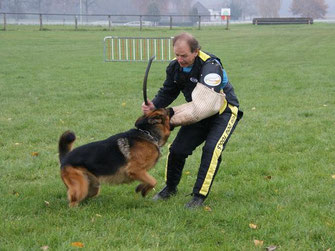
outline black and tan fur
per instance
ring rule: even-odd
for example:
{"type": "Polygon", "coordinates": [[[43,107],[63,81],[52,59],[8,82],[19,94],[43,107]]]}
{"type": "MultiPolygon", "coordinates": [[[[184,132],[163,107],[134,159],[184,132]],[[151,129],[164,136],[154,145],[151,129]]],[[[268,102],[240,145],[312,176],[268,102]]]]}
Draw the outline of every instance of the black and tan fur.
{"type": "Polygon", "coordinates": [[[100,183],[105,182],[115,184],[129,183],[136,180],[142,182],[136,187],[136,192],[141,192],[142,196],[146,196],[148,192],[154,188],[157,182],[148,172],[156,163],[160,155],[160,147],[165,144],[170,134],[169,113],[167,109],[157,109],[138,118],[135,124],[136,128],[110,137],[104,140],[90,143],[79,147],[72,150],[72,146],[75,139],[75,135],[72,131],[67,131],[62,134],[59,140],[59,156],[61,167],[61,177],[67,189],[68,198],[70,207],[77,206],[79,202],[88,197],[92,197],[98,195],[100,188],[100,183]]]}

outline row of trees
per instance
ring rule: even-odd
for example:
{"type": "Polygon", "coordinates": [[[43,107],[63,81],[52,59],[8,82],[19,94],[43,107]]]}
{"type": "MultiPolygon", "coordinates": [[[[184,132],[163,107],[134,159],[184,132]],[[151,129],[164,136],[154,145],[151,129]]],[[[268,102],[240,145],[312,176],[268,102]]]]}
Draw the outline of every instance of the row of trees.
{"type": "Polygon", "coordinates": [[[50,13],[71,13],[80,14],[78,10],[82,9],[84,14],[111,14],[115,15],[120,14],[128,14],[132,15],[139,14],[146,14],[155,10],[151,8],[156,8],[160,13],[171,14],[167,12],[175,12],[177,9],[178,13],[172,13],[175,14],[182,14],[187,15],[193,0],[115,0],[44,0],[0,0],[0,11],[21,12],[50,13]]]}
{"type": "MultiPolygon", "coordinates": [[[[232,19],[243,19],[247,16],[274,17],[279,17],[279,12],[282,4],[282,0],[231,0],[227,6],[231,8],[232,15],[232,19]]],[[[327,12],[328,7],[324,0],[292,0],[290,8],[291,13],[296,16],[310,17],[315,18],[324,18],[327,12]]]]}
{"type": "Polygon", "coordinates": [[[295,15],[316,18],[324,18],[327,12],[328,6],[325,2],[324,0],[293,0],[292,3],[291,8],[291,12],[295,15]]]}
{"type": "Polygon", "coordinates": [[[280,0],[231,0],[230,4],[227,6],[231,8],[232,17],[230,18],[235,19],[245,19],[245,17],[252,16],[271,17],[275,17],[279,16],[279,9],[280,11],[282,1],[280,0]]]}
{"type": "MultiPolygon", "coordinates": [[[[0,11],[21,12],[56,13],[95,14],[93,13],[110,14],[148,14],[152,15],[169,14],[194,15],[198,14],[197,9],[190,7],[195,0],[116,0],[27,0],[0,0],[0,11]],[[80,8],[81,13],[78,12],[80,8]]],[[[271,17],[278,17],[280,8],[282,4],[282,0],[222,0],[217,6],[218,11],[222,8],[231,7],[232,19],[243,19],[250,16],[271,17]]],[[[324,18],[327,12],[328,7],[324,0],[292,0],[290,10],[293,15],[310,17],[315,18],[324,18]]]]}

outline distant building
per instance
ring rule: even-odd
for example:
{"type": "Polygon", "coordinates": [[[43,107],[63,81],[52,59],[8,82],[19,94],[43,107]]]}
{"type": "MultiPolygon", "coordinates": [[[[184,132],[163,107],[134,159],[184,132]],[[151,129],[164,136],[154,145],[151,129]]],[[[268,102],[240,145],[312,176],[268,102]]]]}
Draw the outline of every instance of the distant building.
{"type": "Polygon", "coordinates": [[[202,21],[210,21],[210,17],[211,13],[206,7],[199,2],[197,2],[191,7],[197,9],[198,15],[203,16],[205,17],[202,17],[202,21]]]}

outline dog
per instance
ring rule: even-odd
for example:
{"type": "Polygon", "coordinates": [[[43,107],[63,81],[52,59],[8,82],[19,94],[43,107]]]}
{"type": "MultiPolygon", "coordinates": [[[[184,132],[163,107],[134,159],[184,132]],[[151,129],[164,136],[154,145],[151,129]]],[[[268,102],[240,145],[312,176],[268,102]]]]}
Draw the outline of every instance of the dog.
{"type": "Polygon", "coordinates": [[[72,131],[67,131],[62,134],[59,140],[59,154],[61,178],[67,189],[67,195],[70,207],[75,207],[86,198],[97,196],[100,190],[100,183],[104,182],[112,184],[121,184],[130,183],[136,180],[141,182],[136,188],[136,193],[141,192],[143,198],[154,188],[157,182],[148,172],[156,163],[161,155],[160,149],[166,142],[170,134],[170,117],[168,109],[160,108],[138,118],[135,123],[135,128],[125,132],[114,135],[104,140],[90,143],[71,150],[76,137],[72,131]]]}

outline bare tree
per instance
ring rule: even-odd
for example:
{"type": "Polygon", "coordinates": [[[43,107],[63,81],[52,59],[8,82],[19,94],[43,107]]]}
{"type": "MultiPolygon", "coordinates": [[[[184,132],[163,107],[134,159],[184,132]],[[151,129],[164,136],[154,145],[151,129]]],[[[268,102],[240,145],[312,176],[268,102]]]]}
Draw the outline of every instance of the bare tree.
{"type": "Polygon", "coordinates": [[[232,19],[237,19],[242,18],[244,21],[247,16],[251,16],[257,13],[256,9],[255,0],[231,0],[230,3],[229,7],[231,8],[231,14],[232,19]]]}
{"type": "MultiPolygon", "coordinates": [[[[8,1],[8,7],[9,11],[16,13],[23,13],[26,5],[27,3],[26,1],[14,0],[12,1],[8,1]]],[[[16,21],[18,21],[21,16],[22,18],[22,15],[20,15],[16,14],[15,17],[16,21]]]]}
{"type": "Polygon", "coordinates": [[[86,18],[86,22],[88,22],[88,20],[89,8],[90,8],[94,5],[96,4],[96,0],[84,0],[85,10],[86,18]]]}
{"type": "Polygon", "coordinates": [[[155,23],[155,26],[160,20],[160,12],[159,7],[157,2],[151,2],[148,6],[147,13],[145,14],[152,15],[154,16],[149,16],[146,18],[147,20],[155,23]]]}
{"type": "Polygon", "coordinates": [[[43,0],[28,0],[25,2],[29,3],[25,6],[28,7],[24,10],[27,11],[31,10],[33,12],[42,13],[43,11],[42,4],[43,0]]]}
{"type": "Polygon", "coordinates": [[[133,0],[132,2],[137,8],[139,12],[138,14],[145,14],[147,11],[149,5],[151,1],[152,0],[133,0]]]}
{"type": "Polygon", "coordinates": [[[307,17],[316,18],[324,18],[327,12],[328,6],[325,2],[325,0],[293,0],[290,9],[293,14],[296,15],[307,17]]]}
{"type": "Polygon", "coordinates": [[[233,20],[237,20],[241,18],[242,17],[243,7],[241,3],[243,1],[237,0],[232,0],[229,7],[231,10],[231,19],[233,20]]]}
{"type": "Polygon", "coordinates": [[[189,15],[191,8],[191,6],[192,0],[185,0],[181,1],[177,1],[179,2],[179,7],[180,5],[181,13],[179,14],[185,15],[189,15]]]}
{"type": "Polygon", "coordinates": [[[257,5],[259,13],[261,16],[262,17],[278,17],[279,15],[279,11],[281,7],[282,0],[257,0],[257,5]]]}

